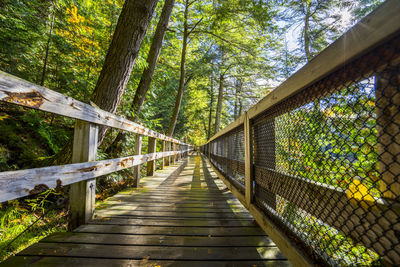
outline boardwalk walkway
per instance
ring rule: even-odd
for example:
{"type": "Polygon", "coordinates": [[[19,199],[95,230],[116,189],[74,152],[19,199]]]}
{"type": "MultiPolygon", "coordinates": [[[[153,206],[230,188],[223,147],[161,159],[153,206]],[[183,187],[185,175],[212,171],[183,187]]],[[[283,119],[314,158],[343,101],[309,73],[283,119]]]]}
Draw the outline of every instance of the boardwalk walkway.
{"type": "Polygon", "coordinates": [[[25,265],[34,266],[189,266],[284,266],[290,265],[274,244],[254,222],[251,216],[234,196],[225,187],[199,155],[192,155],[182,163],[180,167],[172,166],[151,177],[144,178],[141,182],[141,188],[123,191],[109,199],[96,210],[95,219],[91,222],[78,228],[73,232],[55,234],[28,248],[4,263],[11,266],[25,265]]]}

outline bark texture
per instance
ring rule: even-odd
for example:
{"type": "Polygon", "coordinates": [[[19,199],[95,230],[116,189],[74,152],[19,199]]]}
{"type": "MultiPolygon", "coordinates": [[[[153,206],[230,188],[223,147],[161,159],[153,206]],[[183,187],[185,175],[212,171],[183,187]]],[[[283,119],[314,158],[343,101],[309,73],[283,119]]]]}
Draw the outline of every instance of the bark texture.
{"type": "Polygon", "coordinates": [[[207,140],[209,140],[211,138],[212,134],[212,129],[211,131],[212,125],[212,117],[214,101],[214,93],[213,80],[213,76],[211,73],[210,77],[210,81],[211,87],[209,91],[210,98],[210,102],[209,106],[210,108],[209,112],[208,125],[207,140]]]}
{"type": "MultiPolygon", "coordinates": [[[[171,17],[172,9],[174,8],[175,0],[166,0],[159,20],[157,26],[150,48],[149,54],[146,61],[148,67],[144,69],[132,103],[131,110],[133,115],[127,118],[135,122],[136,122],[141,111],[143,106],[144,101],[146,98],[147,91],[149,90],[152,78],[157,64],[158,58],[160,54],[165,33],[167,31],[169,18],[171,17]]],[[[125,141],[127,136],[127,132],[119,132],[117,136],[109,147],[107,148],[106,153],[119,154],[121,149],[119,144],[125,141]]]]}
{"type": "MultiPolygon", "coordinates": [[[[137,0],[127,0],[124,5],[120,16],[101,72],[91,99],[91,101],[104,110],[114,113],[119,105],[123,94],[130,77],[132,69],[139,52],[142,42],[144,38],[158,0],[149,0],[145,1],[137,0]]],[[[107,128],[102,126],[99,132],[99,145],[104,138],[107,128]]]]}
{"type": "Polygon", "coordinates": [[[220,74],[219,82],[218,97],[217,103],[215,120],[214,133],[215,134],[219,131],[220,127],[221,116],[222,108],[223,96],[223,92],[224,74],[220,74]]]}
{"type": "MultiPolygon", "coordinates": [[[[144,69],[131,106],[131,110],[133,114],[129,119],[136,122],[139,115],[143,106],[144,101],[147,93],[148,92],[157,63],[160,52],[161,52],[163,40],[167,29],[169,20],[174,6],[175,0],[166,0],[162,10],[160,18],[155,32],[147,59],[148,67],[144,69]]],[[[112,143],[108,148],[106,152],[109,153],[119,153],[119,149],[118,144],[126,140],[127,132],[119,132],[119,133],[112,143]]]]}
{"type": "Polygon", "coordinates": [[[188,24],[187,22],[188,18],[189,6],[189,2],[190,1],[186,0],[185,4],[184,19],[184,30],[182,48],[181,56],[180,77],[178,91],[172,117],[170,123],[167,133],[168,136],[172,136],[174,132],[180,108],[184,90],[185,84],[186,66],[185,66],[187,46],[187,42],[189,34],[188,29],[188,24]]]}

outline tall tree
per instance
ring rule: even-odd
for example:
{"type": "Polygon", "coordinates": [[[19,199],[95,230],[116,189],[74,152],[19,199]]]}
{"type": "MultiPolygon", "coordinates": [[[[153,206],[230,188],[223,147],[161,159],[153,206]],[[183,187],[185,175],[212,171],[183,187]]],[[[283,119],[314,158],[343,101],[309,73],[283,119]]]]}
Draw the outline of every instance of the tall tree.
{"type": "MultiPolygon", "coordinates": [[[[115,113],[130,77],[132,69],[139,52],[141,44],[144,38],[150,21],[153,15],[158,0],[149,0],[145,1],[137,0],[127,0],[122,9],[106,58],[97,83],[91,99],[92,102],[102,109],[110,112],[115,113]]],[[[99,132],[99,145],[103,141],[107,128],[102,126],[99,132]]]]}
{"type": "Polygon", "coordinates": [[[213,76],[211,72],[210,77],[210,87],[208,91],[209,97],[210,97],[209,106],[208,126],[207,136],[207,140],[209,140],[211,138],[212,134],[212,129],[211,131],[212,123],[212,119],[214,100],[214,87],[213,76]]]}
{"type": "MultiPolygon", "coordinates": [[[[130,108],[130,116],[128,118],[133,121],[137,120],[141,110],[148,91],[150,87],[152,79],[162,47],[164,36],[167,29],[169,20],[174,6],[175,0],[166,0],[162,10],[161,14],[151,45],[147,59],[147,66],[142,73],[140,81],[135,94],[134,99],[130,108]]],[[[106,152],[110,153],[116,149],[119,143],[125,141],[127,133],[125,132],[119,132],[117,136],[109,147],[106,152]]]]}
{"type": "Polygon", "coordinates": [[[41,73],[40,85],[43,86],[44,84],[46,73],[48,60],[50,47],[53,31],[53,27],[54,25],[56,4],[54,0],[52,2],[51,9],[53,10],[50,12],[51,14],[50,24],[49,29],[48,38],[45,49],[45,53],[43,62],[42,75],[41,73]]]}
{"type": "Polygon", "coordinates": [[[216,111],[214,129],[214,134],[215,134],[219,131],[220,127],[222,108],[223,104],[224,84],[226,70],[223,70],[224,66],[224,51],[222,47],[221,48],[221,61],[220,66],[219,83],[218,94],[216,111]]]}
{"type": "MultiPolygon", "coordinates": [[[[158,0],[150,0],[146,1],[136,0],[127,0],[124,4],[109,48],[105,60],[104,64],[94,91],[92,95],[91,100],[95,105],[108,112],[115,113],[130,77],[132,69],[139,52],[141,44],[144,38],[150,21],[154,12],[158,0]]],[[[70,162],[72,154],[72,140],[54,157],[55,163],[61,164],[70,162]]],[[[101,127],[99,131],[98,142],[100,145],[104,138],[108,127],[101,127]]]]}
{"type": "Polygon", "coordinates": [[[182,100],[184,89],[185,80],[186,72],[186,58],[187,44],[189,35],[188,26],[189,1],[190,0],[186,0],[185,2],[184,19],[184,28],[182,45],[180,69],[180,77],[178,91],[174,108],[173,113],[167,133],[168,137],[173,135],[177,120],[182,100]]]}

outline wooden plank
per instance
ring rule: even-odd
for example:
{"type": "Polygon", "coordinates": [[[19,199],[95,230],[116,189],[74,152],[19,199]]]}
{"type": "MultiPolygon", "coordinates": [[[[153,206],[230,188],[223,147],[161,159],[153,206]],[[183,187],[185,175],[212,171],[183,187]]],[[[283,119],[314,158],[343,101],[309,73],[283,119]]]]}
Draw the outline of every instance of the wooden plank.
{"type": "MultiPolygon", "coordinates": [[[[144,197],[140,198],[136,198],[132,199],[133,198],[123,199],[123,201],[128,201],[134,203],[142,203],[146,201],[150,201],[153,203],[174,203],[178,202],[184,204],[190,203],[193,204],[199,204],[203,205],[214,204],[222,204],[226,203],[227,204],[231,204],[238,203],[236,199],[224,200],[216,200],[212,199],[206,200],[180,199],[174,198],[176,199],[155,198],[151,199],[148,197],[144,197]]],[[[122,202],[121,198],[112,198],[112,200],[117,200],[115,201],[121,200],[122,202]]]]}
{"type": "MultiPolygon", "coordinates": [[[[71,217],[70,216],[69,228],[73,229],[88,222],[92,218],[95,207],[95,195],[96,183],[95,179],[91,179],[75,183],[71,185],[69,193],[71,217]]],[[[96,161],[97,152],[98,130],[98,126],[93,124],[77,120],[76,121],[74,131],[74,138],[72,159],[72,163],[96,161]]]]}
{"type": "Polygon", "coordinates": [[[224,205],[219,207],[215,206],[211,206],[203,205],[192,207],[194,206],[181,206],[173,204],[167,206],[165,205],[161,206],[154,205],[148,206],[144,206],[140,204],[132,204],[128,202],[121,202],[121,205],[106,204],[102,206],[96,210],[101,210],[105,209],[110,210],[117,209],[130,210],[153,211],[191,211],[195,212],[196,211],[203,212],[207,211],[212,212],[222,211],[220,212],[237,211],[247,211],[244,207],[240,205],[224,205]]]}
{"type": "MultiPolygon", "coordinates": [[[[233,266],[237,266],[242,265],[242,262],[225,260],[227,261],[213,261],[203,260],[199,261],[181,260],[177,261],[155,260],[145,258],[141,260],[117,259],[108,259],[103,258],[101,259],[91,258],[59,257],[26,256],[25,256],[18,256],[10,258],[6,261],[5,266],[31,266],[35,267],[50,266],[60,266],[64,267],[77,266],[93,267],[104,266],[123,266],[138,267],[171,266],[178,265],[184,267],[203,267],[205,266],[210,267],[233,266]]],[[[281,267],[292,266],[287,260],[258,260],[256,261],[246,261],[245,265],[252,266],[277,267],[277,266],[281,267]]]]}
{"type": "Polygon", "coordinates": [[[108,200],[103,205],[102,203],[100,209],[104,207],[104,208],[116,206],[123,206],[130,207],[133,209],[138,207],[149,208],[206,208],[212,209],[230,208],[235,209],[239,208],[240,210],[243,206],[240,202],[232,203],[228,203],[224,202],[220,203],[219,202],[199,203],[182,203],[178,202],[178,203],[174,202],[170,203],[162,202],[155,203],[153,202],[149,203],[137,202],[138,203],[108,200]]]}
{"type": "Polygon", "coordinates": [[[140,216],[120,215],[111,215],[113,216],[98,217],[101,218],[111,218],[116,217],[114,218],[129,219],[136,219],[157,220],[187,220],[198,221],[199,219],[204,220],[210,220],[227,221],[238,220],[236,221],[251,220],[251,218],[235,218],[237,217],[229,218],[220,217],[218,218],[214,218],[194,217],[174,216],[140,216]]]}
{"type": "Polygon", "coordinates": [[[146,162],[150,160],[158,159],[164,156],[172,155],[177,152],[172,151],[164,153],[160,152],[151,154],[126,157],[106,160],[91,162],[79,163],[48,167],[14,171],[0,172],[0,202],[2,202],[29,195],[38,193],[44,190],[74,183],[90,179],[135,166],[146,162]]]}
{"type": "Polygon", "coordinates": [[[137,259],[142,259],[152,255],[151,258],[161,260],[175,260],[179,259],[194,260],[247,260],[286,259],[278,249],[274,247],[259,247],[255,248],[251,247],[214,247],[210,248],[200,247],[195,248],[191,247],[179,247],[181,248],[162,246],[128,246],[85,244],[51,243],[38,243],[22,251],[20,255],[62,256],[79,257],[102,258],[137,259]]]}
{"type": "Polygon", "coordinates": [[[117,211],[125,211],[129,210],[129,211],[152,212],[160,212],[160,215],[165,212],[178,212],[184,213],[188,212],[195,213],[230,213],[243,212],[247,212],[247,211],[244,207],[232,208],[227,207],[221,208],[203,208],[195,207],[197,208],[189,207],[142,207],[138,204],[136,208],[131,206],[124,205],[122,206],[108,206],[105,208],[100,209],[97,211],[104,211],[102,210],[112,211],[116,210],[117,211]]]}
{"type": "Polygon", "coordinates": [[[69,243],[92,244],[121,245],[138,246],[136,245],[161,246],[210,247],[272,247],[276,245],[267,236],[238,236],[226,237],[192,236],[167,236],[159,235],[153,236],[137,235],[113,234],[95,233],[97,234],[89,233],[60,233],[52,235],[51,236],[41,240],[40,242],[53,243],[69,243]]]}
{"type": "Polygon", "coordinates": [[[116,224],[120,225],[141,226],[172,226],[179,227],[183,226],[190,227],[221,227],[228,226],[233,227],[252,226],[256,226],[256,225],[253,219],[227,220],[222,220],[211,218],[206,218],[199,220],[197,219],[193,220],[180,218],[180,219],[163,218],[153,219],[152,217],[148,218],[140,218],[124,217],[120,216],[116,217],[110,216],[103,217],[98,217],[89,222],[89,224],[116,224]]]}
{"type": "Polygon", "coordinates": [[[105,210],[97,211],[96,214],[100,216],[125,215],[123,216],[144,216],[165,217],[169,217],[202,218],[251,218],[251,215],[247,212],[235,212],[237,213],[229,212],[192,212],[170,211],[159,211],[155,212],[143,211],[118,210],[109,210],[105,210]]]}
{"type": "MultiPolygon", "coordinates": [[[[165,166],[170,166],[170,157],[165,157],[165,166]]],[[[172,150],[170,148],[170,142],[167,142],[166,145],[166,150],[168,151],[172,150]]]]}
{"type": "Polygon", "coordinates": [[[251,204],[253,197],[253,179],[252,164],[253,166],[252,159],[252,144],[251,127],[249,118],[246,111],[244,115],[244,135],[245,157],[245,197],[247,204],[251,204]]]}
{"type": "MultiPolygon", "coordinates": [[[[166,159],[164,156],[161,161],[161,164],[160,169],[164,169],[165,166],[167,166],[166,163],[166,159]]],[[[166,150],[166,141],[162,140],[162,152],[165,152],[166,150]]]]}
{"type": "Polygon", "coordinates": [[[374,199],[373,201],[363,197],[358,199],[353,196],[344,190],[320,183],[298,177],[286,175],[273,170],[261,168],[256,166],[255,170],[256,184],[261,183],[263,188],[267,183],[269,191],[284,198],[293,204],[338,230],[348,237],[352,238],[355,242],[360,243],[381,255],[390,263],[400,262],[400,237],[395,233],[400,232],[400,212],[397,204],[393,203],[390,204],[384,200],[380,199],[374,199]]]}
{"type": "Polygon", "coordinates": [[[29,82],[6,73],[0,71],[0,100],[11,103],[52,113],[93,123],[120,129],[147,136],[175,143],[184,144],[180,141],[172,138],[149,129],[143,126],[95,107],[35,84],[29,82]]]}
{"type": "Polygon", "coordinates": [[[230,190],[250,212],[259,225],[268,235],[279,248],[282,252],[294,266],[313,266],[312,261],[291,241],[290,241],[286,235],[279,231],[277,227],[253,204],[248,205],[242,193],[227,180],[211,163],[208,159],[206,159],[208,164],[210,165],[213,171],[226,185],[230,190]]]}
{"type": "Polygon", "coordinates": [[[204,201],[217,200],[223,201],[225,200],[234,199],[236,198],[232,195],[218,195],[214,194],[210,195],[210,194],[206,195],[202,195],[180,194],[178,195],[174,194],[165,194],[164,196],[161,194],[130,194],[124,195],[120,194],[122,195],[117,195],[112,198],[117,198],[123,200],[133,200],[137,198],[161,199],[168,200],[184,200],[182,199],[191,200],[200,200],[198,201],[206,200],[204,201]]]}
{"type": "MultiPolygon", "coordinates": [[[[176,155],[173,155],[172,158],[172,164],[175,164],[177,160],[177,159],[176,155]]],[[[172,150],[175,151],[177,150],[177,147],[175,143],[173,143],[172,146],[172,150]]]]}
{"type": "MultiPolygon", "coordinates": [[[[155,153],[156,151],[156,139],[151,137],[149,137],[148,140],[148,153],[155,153]]],[[[153,176],[155,171],[155,161],[153,160],[147,162],[147,176],[153,176]]]]}
{"type": "MultiPolygon", "coordinates": [[[[133,182],[135,188],[139,187],[141,175],[141,168],[140,164],[136,165],[135,165],[133,169],[133,177],[134,181],[133,182]]],[[[141,155],[142,153],[142,140],[143,136],[138,134],[137,134],[135,138],[134,154],[137,155],[141,155]]]]}

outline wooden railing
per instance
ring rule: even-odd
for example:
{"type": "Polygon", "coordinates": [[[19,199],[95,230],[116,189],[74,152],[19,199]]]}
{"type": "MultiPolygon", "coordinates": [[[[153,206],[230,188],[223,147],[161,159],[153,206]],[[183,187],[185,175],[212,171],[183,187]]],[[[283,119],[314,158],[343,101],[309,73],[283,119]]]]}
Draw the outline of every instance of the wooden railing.
{"type": "Polygon", "coordinates": [[[295,266],[320,264],[324,265],[371,264],[381,263],[391,266],[400,263],[400,118],[400,1],[392,0],[385,3],[355,26],[296,73],[235,121],[211,138],[201,149],[218,175],[252,214],[259,224],[295,266]]]}
{"type": "Polygon", "coordinates": [[[162,166],[169,165],[170,160],[174,162],[191,150],[192,146],[150,129],[121,117],[43,87],[36,85],[0,71],[0,100],[3,101],[76,119],[74,133],[72,159],[72,164],[14,171],[0,172],[0,203],[40,192],[44,190],[66,185],[70,185],[71,229],[85,223],[91,218],[94,211],[95,193],[95,178],[128,168],[135,167],[135,185],[138,186],[140,178],[140,164],[147,163],[147,174],[152,176],[155,166],[155,160],[162,160],[162,166]],[[99,125],[116,128],[137,134],[135,146],[135,155],[126,157],[96,161],[98,129],[99,125]],[[148,154],[141,156],[142,136],[149,136],[148,154]],[[162,152],[156,152],[156,140],[162,141],[162,152]]]}

